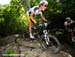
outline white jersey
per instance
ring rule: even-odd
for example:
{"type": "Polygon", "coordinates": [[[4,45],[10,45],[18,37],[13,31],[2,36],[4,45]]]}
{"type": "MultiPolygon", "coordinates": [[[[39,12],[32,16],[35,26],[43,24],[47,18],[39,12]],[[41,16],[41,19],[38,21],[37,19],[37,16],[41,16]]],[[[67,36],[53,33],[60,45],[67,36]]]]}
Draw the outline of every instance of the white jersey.
{"type": "Polygon", "coordinates": [[[39,10],[39,6],[35,6],[31,8],[27,11],[27,15],[28,15],[32,14],[30,13],[34,11],[34,15],[39,15],[43,13],[41,12],[43,11],[39,10]]]}

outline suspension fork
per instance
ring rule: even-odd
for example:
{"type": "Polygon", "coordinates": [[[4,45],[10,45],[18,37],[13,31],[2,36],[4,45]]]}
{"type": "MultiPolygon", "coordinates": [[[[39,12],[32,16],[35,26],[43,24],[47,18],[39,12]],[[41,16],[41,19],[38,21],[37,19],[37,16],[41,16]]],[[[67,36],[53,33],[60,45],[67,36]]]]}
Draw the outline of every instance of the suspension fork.
{"type": "Polygon", "coordinates": [[[47,30],[43,30],[44,38],[45,40],[47,45],[49,45],[50,39],[49,41],[48,32],[47,30]]]}

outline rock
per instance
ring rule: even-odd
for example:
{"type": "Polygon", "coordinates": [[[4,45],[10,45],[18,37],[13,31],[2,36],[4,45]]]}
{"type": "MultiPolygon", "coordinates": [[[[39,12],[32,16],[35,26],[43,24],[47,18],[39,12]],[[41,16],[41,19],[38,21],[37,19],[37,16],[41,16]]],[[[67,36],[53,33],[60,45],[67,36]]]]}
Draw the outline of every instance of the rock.
{"type": "MultiPolygon", "coordinates": [[[[0,48],[3,49],[3,50],[1,50],[3,52],[3,50],[5,51],[11,49],[15,50],[17,52],[19,49],[20,53],[19,54],[24,54],[25,57],[72,57],[69,53],[67,53],[61,50],[60,52],[56,54],[51,53],[51,51],[48,51],[48,50],[44,50],[41,47],[38,41],[26,41],[24,39],[21,38],[20,39],[18,39],[17,43],[11,43],[3,47],[3,48],[0,48]],[[6,47],[4,48],[4,47],[6,47]],[[4,49],[5,49],[5,50],[4,49]]],[[[16,38],[15,36],[12,36],[7,38],[12,38],[12,39],[15,37],[16,38]]],[[[11,39],[10,39],[11,40],[11,39]]],[[[16,53],[17,54],[17,53],[16,53]]],[[[22,57],[22,56],[21,56],[22,57]]]]}

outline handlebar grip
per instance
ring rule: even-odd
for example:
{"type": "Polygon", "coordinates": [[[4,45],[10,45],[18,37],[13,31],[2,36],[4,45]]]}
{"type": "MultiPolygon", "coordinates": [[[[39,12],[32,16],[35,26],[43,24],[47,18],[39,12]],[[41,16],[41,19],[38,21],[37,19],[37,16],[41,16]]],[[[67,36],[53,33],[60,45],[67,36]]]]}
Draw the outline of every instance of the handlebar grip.
{"type": "Polygon", "coordinates": [[[47,24],[49,23],[44,23],[45,26],[49,25],[47,24]]]}

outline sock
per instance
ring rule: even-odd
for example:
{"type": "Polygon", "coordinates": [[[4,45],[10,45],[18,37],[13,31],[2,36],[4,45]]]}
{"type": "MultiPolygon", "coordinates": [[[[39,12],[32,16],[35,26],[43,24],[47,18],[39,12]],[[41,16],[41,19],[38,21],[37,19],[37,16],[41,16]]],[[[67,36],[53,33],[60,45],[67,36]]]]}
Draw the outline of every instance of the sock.
{"type": "Polygon", "coordinates": [[[30,36],[32,36],[32,33],[30,33],[30,36]]]}

